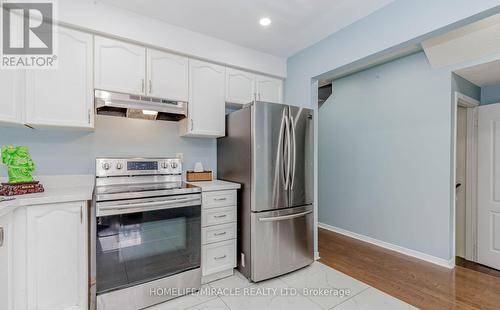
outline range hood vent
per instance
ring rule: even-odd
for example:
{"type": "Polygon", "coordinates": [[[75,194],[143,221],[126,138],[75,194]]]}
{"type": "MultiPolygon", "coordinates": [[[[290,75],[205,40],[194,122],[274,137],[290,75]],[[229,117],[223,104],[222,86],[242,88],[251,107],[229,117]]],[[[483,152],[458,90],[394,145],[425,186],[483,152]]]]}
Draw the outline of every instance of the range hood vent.
{"type": "Polygon", "coordinates": [[[152,120],[179,121],[187,116],[187,103],[168,100],[154,97],[135,95],[99,90],[95,90],[95,102],[97,114],[133,118],[152,120]]]}

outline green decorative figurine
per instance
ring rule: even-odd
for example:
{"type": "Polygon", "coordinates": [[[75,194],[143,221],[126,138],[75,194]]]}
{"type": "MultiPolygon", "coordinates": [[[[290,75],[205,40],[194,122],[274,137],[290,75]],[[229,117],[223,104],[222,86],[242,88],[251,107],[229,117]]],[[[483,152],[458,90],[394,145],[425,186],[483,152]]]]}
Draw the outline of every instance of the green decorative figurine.
{"type": "Polygon", "coordinates": [[[35,169],[35,165],[30,156],[27,147],[21,146],[16,147],[10,146],[2,146],[2,163],[8,167],[8,173],[9,183],[26,183],[33,182],[32,174],[35,169]]]}
{"type": "Polygon", "coordinates": [[[4,195],[8,196],[42,192],[44,191],[43,186],[38,182],[33,180],[32,174],[35,169],[35,165],[28,151],[28,147],[20,146],[16,147],[10,146],[3,146],[1,150],[1,159],[3,164],[7,166],[8,172],[8,179],[9,183],[4,183],[0,189],[0,195],[4,195]]]}

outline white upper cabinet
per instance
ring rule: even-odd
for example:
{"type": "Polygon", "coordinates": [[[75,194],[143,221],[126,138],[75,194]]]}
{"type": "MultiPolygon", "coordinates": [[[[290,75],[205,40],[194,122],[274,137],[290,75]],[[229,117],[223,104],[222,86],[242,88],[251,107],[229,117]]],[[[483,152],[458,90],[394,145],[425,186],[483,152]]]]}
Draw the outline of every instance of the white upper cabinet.
{"type": "Polygon", "coordinates": [[[189,59],[189,95],[188,118],[181,121],[181,126],[180,131],[182,136],[205,137],[220,137],[225,135],[225,67],[201,61],[189,59]]]}
{"type": "Polygon", "coordinates": [[[50,310],[87,310],[88,290],[88,254],[87,217],[85,202],[74,202],[49,205],[43,205],[27,207],[27,243],[26,247],[27,267],[27,309],[50,310]]]}
{"type": "Polygon", "coordinates": [[[53,70],[28,70],[26,74],[26,123],[34,127],[56,126],[82,128],[94,128],[93,108],[94,104],[93,93],[93,78],[92,74],[93,60],[93,43],[91,34],[81,32],[57,26],[54,34],[58,36],[58,68],[53,70]]]}
{"type": "Polygon", "coordinates": [[[95,36],[95,88],[98,89],[140,95],[146,94],[146,48],[116,40],[95,36]]]}
{"type": "Polygon", "coordinates": [[[283,81],[280,79],[265,76],[257,75],[256,80],[256,84],[257,100],[259,101],[275,103],[282,103],[283,91],[283,81]]]}
{"type": "Polygon", "coordinates": [[[148,49],[147,52],[147,94],[151,96],[176,101],[182,101],[187,102],[189,93],[188,88],[188,73],[189,69],[188,64],[188,58],[160,51],[148,49]]]}
{"type": "Polygon", "coordinates": [[[15,124],[23,124],[24,120],[23,118],[25,99],[25,70],[0,70],[0,92],[1,96],[0,103],[0,123],[15,124]]]}
{"type": "Polygon", "coordinates": [[[256,91],[255,88],[255,75],[251,73],[235,69],[230,68],[226,68],[226,102],[231,103],[242,104],[246,104],[251,102],[254,100],[256,91]]]}

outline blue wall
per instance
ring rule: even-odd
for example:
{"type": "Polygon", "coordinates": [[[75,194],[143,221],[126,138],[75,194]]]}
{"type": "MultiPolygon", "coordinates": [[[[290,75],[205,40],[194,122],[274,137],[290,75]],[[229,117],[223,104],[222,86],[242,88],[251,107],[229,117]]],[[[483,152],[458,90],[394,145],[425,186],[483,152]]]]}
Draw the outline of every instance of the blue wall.
{"type": "MultiPolygon", "coordinates": [[[[174,122],[154,121],[149,121],[106,116],[96,116],[96,128],[94,132],[86,132],[55,130],[34,130],[26,128],[14,128],[0,127],[0,145],[21,145],[28,146],[31,154],[37,166],[36,175],[60,175],[83,174],[95,174],[94,165],[95,157],[141,157],[173,157],[177,153],[184,153],[184,169],[192,169],[195,161],[202,161],[206,169],[216,170],[216,143],[215,139],[180,138],[178,134],[178,123],[174,122]]],[[[0,176],[6,176],[6,169],[1,168],[0,176]]]]}
{"type": "Polygon", "coordinates": [[[461,77],[454,73],[452,75],[452,90],[453,92],[457,91],[461,93],[479,101],[480,101],[481,97],[481,89],[480,87],[461,77]]]}
{"type": "Polygon", "coordinates": [[[451,254],[450,187],[451,169],[450,158],[452,127],[450,70],[431,70],[424,53],[418,53],[341,79],[333,82],[333,95],[319,109],[319,218],[320,222],[447,260],[451,254]]]}
{"type": "Polygon", "coordinates": [[[285,101],[290,104],[311,107],[315,107],[316,103],[311,100],[311,79],[322,74],[344,67],[349,67],[352,63],[369,58],[374,55],[379,55],[404,47],[418,44],[424,39],[436,34],[444,33],[459,26],[499,12],[500,4],[498,0],[439,0],[396,0],[396,1],[349,26],[333,34],[314,45],[297,53],[288,59],[288,73],[285,89],[285,101]]]}
{"type": "Polygon", "coordinates": [[[491,86],[486,86],[481,88],[481,105],[489,104],[500,103],[500,85],[493,85],[491,86]]]}

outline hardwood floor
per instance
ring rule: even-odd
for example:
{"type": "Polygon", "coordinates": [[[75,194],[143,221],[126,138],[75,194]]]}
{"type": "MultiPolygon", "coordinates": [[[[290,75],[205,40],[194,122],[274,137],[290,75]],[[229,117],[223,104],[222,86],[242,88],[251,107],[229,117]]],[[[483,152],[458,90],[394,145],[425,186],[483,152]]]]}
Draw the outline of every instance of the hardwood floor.
{"type": "Polygon", "coordinates": [[[489,274],[458,266],[453,270],[448,269],[388,250],[354,239],[323,229],[319,229],[319,250],[321,258],[321,262],[350,276],[421,309],[500,309],[500,278],[489,274]]]}

